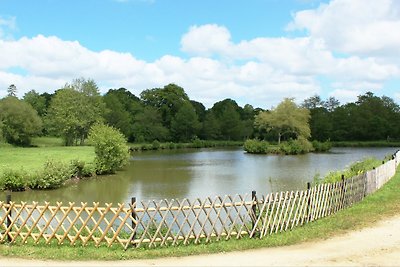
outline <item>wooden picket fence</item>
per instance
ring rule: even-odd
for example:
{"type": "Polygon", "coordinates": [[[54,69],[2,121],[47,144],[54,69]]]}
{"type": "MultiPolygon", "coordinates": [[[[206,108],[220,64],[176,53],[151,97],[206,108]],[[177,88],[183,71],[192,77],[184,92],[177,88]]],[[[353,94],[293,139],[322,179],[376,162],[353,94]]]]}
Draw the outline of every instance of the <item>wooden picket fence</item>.
{"type": "Polygon", "coordinates": [[[376,191],[394,175],[399,162],[398,151],[393,158],[375,169],[351,178],[334,183],[317,185],[302,191],[282,192],[258,196],[255,191],[250,194],[190,200],[169,200],[138,202],[133,197],[130,204],[107,204],[101,207],[98,202],[91,205],[84,203],[77,204],[72,202],[66,205],[58,201],[55,206],[48,202],[41,204],[37,202],[28,203],[24,202],[15,203],[8,199],[4,202],[0,202],[0,243],[8,242],[82,245],[94,244],[94,246],[119,244],[125,249],[144,246],[150,247],[169,246],[214,242],[233,238],[237,239],[247,236],[251,238],[263,238],[268,235],[289,230],[337,212],[360,201],[367,195],[376,191]]]}

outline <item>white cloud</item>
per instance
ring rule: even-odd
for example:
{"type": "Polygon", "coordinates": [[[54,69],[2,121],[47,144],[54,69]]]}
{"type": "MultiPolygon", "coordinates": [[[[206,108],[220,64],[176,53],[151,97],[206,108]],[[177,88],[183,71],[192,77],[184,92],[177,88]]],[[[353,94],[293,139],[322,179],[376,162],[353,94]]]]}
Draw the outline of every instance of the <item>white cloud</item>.
{"type": "Polygon", "coordinates": [[[67,41],[54,36],[39,35],[32,38],[24,37],[18,40],[0,38],[0,98],[6,94],[6,88],[11,84],[16,84],[20,96],[32,89],[51,92],[78,77],[94,78],[103,93],[110,88],[126,87],[137,95],[145,89],[164,86],[169,83],[175,83],[183,87],[191,98],[201,102],[209,107],[214,103],[225,98],[236,99],[242,106],[246,103],[265,108],[269,108],[275,105],[285,97],[294,97],[300,100],[323,91],[327,95],[332,95],[343,101],[353,101],[356,96],[368,90],[378,92],[388,80],[400,78],[400,57],[396,58],[397,49],[392,57],[386,57],[397,43],[400,33],[393,28],[398,22],[400,2],[383,0],[374,13],[370,7],[364,7],[359,0],[349,1],[335,0],[326,5],[322,5],[317,9],[298,12],[289,27],[293,30],[305,29],[310,33],[304,37],[290,38],[286,37],[276,38],[261,37],[233,42],[228,28],[214,24],[192,26],[181,38],[181,50],[189,54],[187,58],[165,55],[153,62],[149,62],[135,58],[132,54],[106,50],[95,52],[83,46],[77,41],[67,41]],[[319,81],[321,77],[333,82],[325,84],[319,81]],[[365,43],[361,39],[367,40],[376,34],[377,38],[365,43]],[[391,36],[381,36],[389,30],[391,36]],[[337,57],[338,52],[346,53],[337,57]],[[358,29],[362,34],[356,35],[358,29]],[[24,70],[20,73],[14,69],[24,70]]]}
{"type": "Polygon", "coordinates": [[[222,54],[225,50],[231,46],[231,38],[230,33],[227,28],[214,24],[208,24],[206,25],[198,26],[194,26],[190,27],[189,32],[183,35],[181,42],[181,47],[182,51],[187,52],[193,54],[205,56],[210,56],[215,53],[222,54]]]}
{"type": "Polygon", "coordinates": [[[328,48],[335,51],[369,56],[373,55],[380,56],[400,56],[399,48],[400,44],[400,2],[396,0],[367,1],[363,0],[335,0],[327,4],[323,4],[317,9],[301,11],[295,14],[293,22],[288,26],[288,30],[304,29],[308,31],[311,37],[324,40],[328,48]]]}

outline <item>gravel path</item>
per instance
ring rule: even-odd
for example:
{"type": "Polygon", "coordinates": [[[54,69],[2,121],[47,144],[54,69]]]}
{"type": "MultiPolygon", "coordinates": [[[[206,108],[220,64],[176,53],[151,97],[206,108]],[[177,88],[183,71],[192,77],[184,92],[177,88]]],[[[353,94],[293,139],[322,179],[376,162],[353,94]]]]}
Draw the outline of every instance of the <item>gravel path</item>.
{"type": "Polygon", "coordinates": [[[168,258],[145,260],[107,261],[98,262],[94,261],[67,262],[19,259],[15,258],[0,258],[0,266],[96,266],[400,266],[400,215],[378,222],[375,226],[352,232],[326,240],[314,242],[309,242],[291,246],[215,254],[183,257],[175,258],[168,258]]]}

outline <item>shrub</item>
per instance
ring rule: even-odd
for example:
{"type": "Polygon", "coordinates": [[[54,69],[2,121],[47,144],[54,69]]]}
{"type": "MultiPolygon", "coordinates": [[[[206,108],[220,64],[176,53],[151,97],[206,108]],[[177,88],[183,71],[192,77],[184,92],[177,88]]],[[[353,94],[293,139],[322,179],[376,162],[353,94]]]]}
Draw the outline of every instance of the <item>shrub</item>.
{"type": "Polygon", "coordinates": [[[95,158],[97,173],[101,174],[108,173],[112,173],[126,165],[130,156],[129,151],[129,147],[127,146],[126,139],[121,132],[114,128],[103,124],[96,124],[91,127],[89,134],[89,139],[95,147],[96,158],[95,158]]]}
{"type": "Polygon", "coordinates": [[[62,162],[53,160],[47,160],[44,166],[43,170],[36,173],[32,178],[30,182],[30,187],[33,189],[51,189],[58,188],[63,185],[64,182],[72,177],[74,171],[71,166],[62,162]]]}
{"type": "Polygon", "coordinates": [[[340,181],[343,174],[346,179],[347,179],[361,174],[378,166],[382,163],[381,162],[375,158],[367,158],[361,161],[358,161],[352,164],[347,168],[343,171],[333,171],[328,173],[324,178],[318,180],[321,182],[331,183],[340,181]]]}
{"type": "Polygon", "coordinates": [[[288,155],[294,155],[307,153],[311,151],[313,151],[313,147],[311,143],[306,139],[302,137],[298,137],[300,138],[294,140],[290,140],[287,142],[282,142],[280,146],[280,150],[284,153],[288,155]]]}
{"type": "Polygon", "coordinates": [[[5,170],[1,176],[0,177],[0,188],[3,190],[20,191],[24,191],[27,185],[27,181],[29,180],[27,175],[24,171],[10,170],[5,170]]]}
{"type": "Polygon", "coordinates": [[[154,140],[152,143],[152,149],[155,150],[156,150],[160,149],[160,142],[158,140],[154,140]]]}
{"type": "Polygon", "coordinates": [[[72,176],[75,176],[80,178],[85,177],[90,177],[96,174],[96,168],[95,164],[91,163],[87,163],[83,161],[79,160],[72,160],[71,163],[72,176]]]}
{"type": "Polygon", "coordinates": [[[314,140],[312,143],[312,145],[314,149],[314,151],[319,152],[324,152],[329,151],[332,147],[331,141],[321,142],[314,140]]]}
{"type": "Polygon", "coordinates": [[[262,154],[269,153],[268,147],[269,145],[270,144],[266,141],[262,141],[255,139],[249,139],[245,141],[244,146],[244,150],[249,153],[262,154]]]}
{"type": "Polygon", "coordinates": [[[82,173],[82,177],[91,177],[96,175],[96,165],[93,163],[85,163],[84,167],[83,165],[82,173]]]}

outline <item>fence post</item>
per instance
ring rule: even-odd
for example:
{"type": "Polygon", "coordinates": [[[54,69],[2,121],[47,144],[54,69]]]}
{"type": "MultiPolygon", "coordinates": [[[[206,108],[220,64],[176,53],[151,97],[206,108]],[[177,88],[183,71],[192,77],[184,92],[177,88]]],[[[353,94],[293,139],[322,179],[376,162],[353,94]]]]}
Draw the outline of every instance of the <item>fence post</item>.
{"type": "MultiPolygon", "coordinates": [[[[6,197],[6,202],[9,206],[9,215],[8,213],[6,224],[8,230],[11,224],[12,211],[11,208],[11,195],[9,192],[6,197]]],[[[10,234],[11,229],[10,228],[7,239],[9,243],[10,242],[12,241],[12,238],[10,234]]]]}
{"type": "Polygon", "coordinates": [[[252,222],[252,229],[254,230],[256,226],[256,219],[257,221],[256,211],[257,203],[256,205],[257,200],[256,191],[254,190],[251,192],[252,196],[252,205],[251,203],[252,214],[251,218],[252,222]]]}
{"type": "Polygon", "coordinates": [[[307,217],[306,216],[307,221],[306,219],[307,222],[311,220],[311,211],[310,213],[311,207],[311,182],[307,182],[307,198],[308,196],[307,205],[307,210],[306,215],[307,217]]]}
{"type": "Polygon", "coordinates": [[[341,177],[342,185],[342,210],[345,206],[345,177],[342,173],[341,177]]]}
{"type": "MultiPolygon", "coordinates": [[[[131,208],[132,216],[131,225],[133,229],[134,232],[132,238],[131,242],[135,241],[136,237],[136,235],[137,229],[135,229],[137,225],[137,215],[135,211],[136,205],[136,197],[132,197],[131,200],[131,208]]],[[[135,244],[134,245],[135,247],[135,244]]]]}

